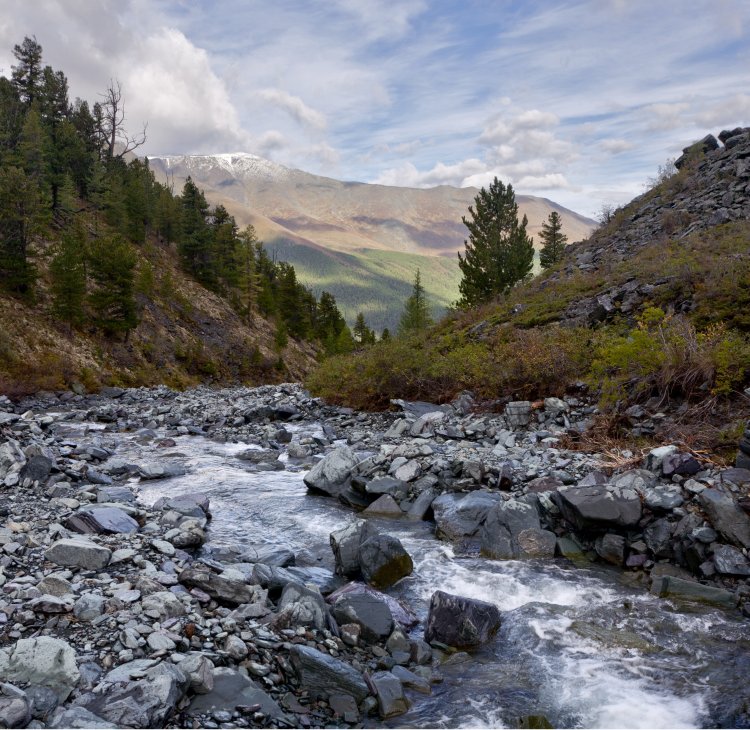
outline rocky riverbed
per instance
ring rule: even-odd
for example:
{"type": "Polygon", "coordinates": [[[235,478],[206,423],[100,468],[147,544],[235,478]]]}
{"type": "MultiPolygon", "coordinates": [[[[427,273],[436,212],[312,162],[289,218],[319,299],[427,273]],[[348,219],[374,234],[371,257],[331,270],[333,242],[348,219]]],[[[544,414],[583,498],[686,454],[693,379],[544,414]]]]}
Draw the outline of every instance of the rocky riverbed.
{"type": "Polygon", "coordinates": [[[468,394],[448,406],[401,402],[394,413],[370,414],[329,407],[292,385],[217,390],[107,389],[100,395],[42,394],[17,404],[0,398],[0,727],[110,727],[527,726],[748,726],[750,694],[742,680],[749,668],[750,520],[741,506],[750,485],[750,470],[710,468],[672,445],[654,450],[635,468],[617,471],[602,466],[603,456],[563,450],[561,439],[585,428],[594,408],[574,398],[508,404],[503,413],[477,413],[468,394]]]}

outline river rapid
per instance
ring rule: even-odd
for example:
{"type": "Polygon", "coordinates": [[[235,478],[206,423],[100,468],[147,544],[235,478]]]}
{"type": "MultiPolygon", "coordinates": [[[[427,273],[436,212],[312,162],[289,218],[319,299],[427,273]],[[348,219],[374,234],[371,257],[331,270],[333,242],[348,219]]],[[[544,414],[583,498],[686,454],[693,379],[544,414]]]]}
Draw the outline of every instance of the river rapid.
{"type": "MultiPolygon", "coordinates": [[[[399,538],[414,560],[415,572],[388,591],[409,606],[421,620],[412,635],[422,637],[430,597],[435,589],[495,603],[503,613],[500,633],[490,645],[470,655],[460,652],[447,658],[438,671],[443,681],[433,684],[431,696],[410,693],[411,710],[387,722],[367,718],[368,727],[517,727],[531,716],[542,716],[554,727],[669,728],[732,726],[743,717],[750,666],[750,629],[739,613],[661,600],[639,586],[628,586],[628,573],[596,564],[574,565],[566,560],[492,561],[461,550],[434,538],[434,524],[400,519],[377,519],[382,529],[399,538]]],[[[189,472],[184,476],[138,484],[139,498],[150,505],[161,497],[201,492],[210,498],[212,515],[206,549],[264,544],[288,546],[297,555],[297,564],[333,569],[329,533],[355,520],[354,512],[333,499],[309,494],[303,482],[304,471],[288,462],[286,471],[255,471],[235,455],[248,444],[219,442],[199,436],[181,436],[167,453],[162,449],[158,457],[182,462],[189,472]]],[[[154,447],[130,436],[117,448],[119,457],[141,462],[157,455],[154,447]]],[[[295,438],[320,434],[320,423],[294,424],[295,438]]]]}

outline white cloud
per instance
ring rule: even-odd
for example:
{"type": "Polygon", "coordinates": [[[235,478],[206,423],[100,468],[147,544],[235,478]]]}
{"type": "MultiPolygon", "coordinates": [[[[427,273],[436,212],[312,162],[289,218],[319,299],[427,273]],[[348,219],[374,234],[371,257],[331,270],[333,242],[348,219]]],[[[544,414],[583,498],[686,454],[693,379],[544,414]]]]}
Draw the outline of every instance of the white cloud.
{"type": "Polygon", "coordinates": [[[736,124],[747,124],[750,119],[750,95],[739,93],[702,109],[696,113],[694,117],[696,122],[704,127],[719,126],[728,126],[736,124]]]}
{"type": "Polygon", "coordinates": [[[686,120],[685,112],[689,111],[690,105],[686,102],[676,102],[672,103],[659,103],[651,104],[643,108],[643,114],[645,118],[647,129],[651,131],[667,131],[676,129],[684,125],[686,120]]]}
{"type": "Polygon", "coordinates": [[[265,89],[258,92],[258,97],[271,104],[285,111],[301,124],[317,130],[323,130],[326,126],[326,120],[323,114],[307,105],[302,99],[283,90],[282,89],[265,89]]]}
{"type": "Polygon", "coordinates": [[[634,144],[628,140],[616,138],[605,140],[599,143],[599,147],[606,152],[613,154],[618,154],[633,149],[634,144]]]}

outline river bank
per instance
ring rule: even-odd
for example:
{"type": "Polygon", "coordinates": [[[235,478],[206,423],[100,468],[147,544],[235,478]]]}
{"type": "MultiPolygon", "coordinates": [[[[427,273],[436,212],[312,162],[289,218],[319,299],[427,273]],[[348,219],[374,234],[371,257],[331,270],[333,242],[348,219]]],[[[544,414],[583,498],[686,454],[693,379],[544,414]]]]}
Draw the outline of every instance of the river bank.
{"type": "Polygon", "coordinates": [[[0,403],[0,542],[3,550],[0,607],[0,700],[11,727],[207,727],[365,725],[447,726],[550,723],[556,726],[745,726],[747,695],[740,681],[746,662],[750,521],[736,502],[746,494],[750,473],[709,468],[673,447],[654,451],[638,469],[605,474],[601,456],[560,449],[565,433],[582,429],[594,409],[575,399],[510,404],[503,414],[476,414],[468,396],[447,407],[403,403],[401,413],[360,413],[324,405],[293,385],[218,390],[108,389],[101,396],[41,395],[18,404],[0,403]],[[461,611],[486,610],[491,619],[482,635],[457,637],[439,622],[439,591],[465,598],[461,611]]]}

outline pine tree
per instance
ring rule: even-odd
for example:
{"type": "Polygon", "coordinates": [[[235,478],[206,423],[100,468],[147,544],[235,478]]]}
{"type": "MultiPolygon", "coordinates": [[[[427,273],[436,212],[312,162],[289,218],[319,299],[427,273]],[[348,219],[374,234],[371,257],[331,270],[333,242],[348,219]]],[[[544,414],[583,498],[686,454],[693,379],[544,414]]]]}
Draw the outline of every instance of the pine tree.
{"type": "Polygon", "coordinates": [[[68,326],[68,331],[82,323],[84,318],[84,304],[86,292],[86,273],[84,264],[86,253],[86,233],[82,225],[78,224],[73,230],[64,232],[50,265],[52,304],[53,314],[68,326]]]}
{"type": "Polygon", "coordinates": [[[42,48],[35,37],[25,37],[22,44],[14,46],[13,53],[19,64],[12,67],[12,82],[23,102],[30,105],[37,96],[42,73],[41,61],[42,57],[42,48]]]}
{"type": "Polygon", "coordinates": [[[207,221],[209,206],[202,191],[199,190],[189,176],[184,185],[181,197],[181,216],[182,226],[181,234],[178,244],[178,250],[185,270],[206,286],[211,286],[215,284],[215,274],[211,251],[212,236],[207,221]]]}
{"type": "Polygon", "coordinates": [[[540,254],[540,263],[543,269],[548,269],[556,263],[562,258],[567,241],[567,237],[562,231],[562,221],[559,215],[556,211],[552,211],[549,215],[548,220],[542,225],[542,229],[540,233],[540,238],[543,244],[540,254]]]}
{"type": "Polygon", "coordinates": [[[416,333],[424,330],[433,324],[429,311],[429,307],[427,302],[424,288],[421,283],[421,275],[419,269],[417,269],[413,285],[412,293],[405,303],[405,308],[399,324],[399,335],[406,335],[416,333]]]}
{"type": "Polygon", "coordinates": [[[89,247],[89,275],[94,287],[89,296],[89,302],[92,308],[96,325],[108,335],[124,333],[126,341],[130,331],[137,326],[138,320],[134,289],[135,269],[137,258],[131,245],[121,236],[115,235],[98,238],[89,247]]]}
{"type": "Polygon", "coordinates": [[[256,306],[257,299],[260,286],[260,278],[255,253],[256,247],[259,243],[253,226],[247,225],[238,235],[236,254],[237,264],[237,285],[239,301],[239,311],[245,317],[248,324],[252,321],[253,312],[256,306]]]}
{"type": "Polygon", "coordinates": [[[475,198],[475,208],[469,207],[470,220],[461,218],[469,231],[469,240],[465,242],[465,255],[458,254],[459,263],[463,276],[459,286],[461,297],[459,306],[473,306],[505,292],[530,275],[533,265],[534,252],[532,239],[526,234],[527,217],[518,222],[518,208],[511,184],[506,186],[495,177],[488,190],[483,187],[475,198]]]}
{"type": "Polygon", "coordinates": [[[380,340],[382,342],[386,342],[390,341],[391,337],[391,334],[389,328],[385,327],[381,333],[380,340]]]}
{"type": "Polygon", "coordinates": [[[361,312],[357,314],[355,323],[352,332],[354,338],[356,342],[363,346],[368,346],[375,343],[375,332],[367,326],[363,313],[361,312]]]}

